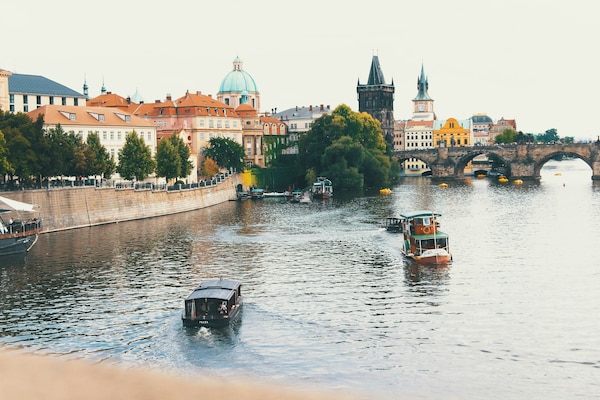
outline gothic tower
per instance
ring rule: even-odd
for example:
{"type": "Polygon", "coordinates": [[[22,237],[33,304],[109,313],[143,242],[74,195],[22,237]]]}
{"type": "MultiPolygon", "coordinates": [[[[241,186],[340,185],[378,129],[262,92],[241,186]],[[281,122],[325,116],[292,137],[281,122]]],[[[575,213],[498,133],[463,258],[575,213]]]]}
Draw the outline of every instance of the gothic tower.
{"type": "Polygon", "coordinates": [[[379,62],[377,55],[373,55],[368,81],[367,84],[362,84],[358,81],[357,89],[359,106],[359,112],[366,112],[379,121],[381,125],[383,136],[389,144],[393,143],[394,135],[394,116],[393,112],[394,92],[395,91],[393,80],[391,84],[386,84],[379,62]]]}
{"type": "Polygon", "coordinates": [[[413,119],[418,120],[436,120],[433,103],[435,101],[428,95],[428,79],[424,72],[424,67],[422,63],[421,73],[417,80],[417,87],[418,91],[417,95],[413,100],[413,119]]]}

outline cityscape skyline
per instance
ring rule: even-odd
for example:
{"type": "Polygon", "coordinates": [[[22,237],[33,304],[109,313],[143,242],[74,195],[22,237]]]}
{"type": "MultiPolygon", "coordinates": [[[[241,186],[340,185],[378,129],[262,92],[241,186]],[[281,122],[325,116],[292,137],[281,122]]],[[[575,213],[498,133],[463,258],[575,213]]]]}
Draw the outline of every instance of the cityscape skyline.
{"type": "Polygon", "coordinates": [[[324,4],[311,0],[289,5],[267,0],[254,2],[252,8],[238,0],[221,5],[186,1],[157,13],[138,0],[126,3],[108,0],[92,12],[84,4],[69,0],[59,0],[53,3],[32,0],[26,4],[16,2],[3,6],[5,15],[27,16],[26,24],[19,18],[5,18],[5,29],[19,40],[4,40],[0,67],[15,73],[41,75],[82,93],[84,81],[89,87],[90,98],[99,95],[103,83],[107,90],[125,97],[139,93],[146,103],[199,91],[216,97],[221,81],[230,71],[235,57],[240,57],[247,72],[254,78],[261,96],[261,112],[306,106],[347,104],[352,110],[358,110],[356,85],[367,81],[372,56],[378,54],[386,82],[395,85],[394,116],[396,120],[410,119],[413,100],[417,93],[417,79],[423,64],[430,84],[429,90],[438,118],[467,119],[474,114],[485,113],[495,121],[502,118],[517,120],[517,130],[536,134],[555,127],[561,137],[572,136],[578,139],[596,139],[600,131],[591,120],[597,107],[595,95],[600,89],[599,63],[592,51],[593,38],[598,36],[591,1],[576,0],[565,5],[546,4],[542,9],[531,1],[519,2],[514,0],[476,7],[466,0],[449,3],[433,0],[425,10],[420,4],[389,4],[376,0],[363,9],[354,8],[343,2],[334,1],[324,4]],[[88,28],[77,28],[83,21],[88,28]],[[56,23],[62,19],[73,23],[56,23]]]}

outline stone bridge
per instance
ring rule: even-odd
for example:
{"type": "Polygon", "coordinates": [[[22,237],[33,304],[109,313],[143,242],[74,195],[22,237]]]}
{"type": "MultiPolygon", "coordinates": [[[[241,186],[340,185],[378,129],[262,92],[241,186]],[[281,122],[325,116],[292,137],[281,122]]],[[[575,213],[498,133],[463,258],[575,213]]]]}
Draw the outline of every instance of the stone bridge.
{"type": "Polygon", "coordinates": [[[526,180],[541,180],[540,171],[544,164],[552,158],[563,155],[580,158],[592,169],[592,180],[600,180],[600,142],[593,143],[546,144],[500,145],[464,147],[443,147],[427,149],[394,151],[394,155],[400,163],[411,158],[415,158],[425,162],[432,172],[432,178],[454,178],[459,179],[464,178],[464,169],[467,163],[479,155],[486,155],[490,158],[499,160],[509,169],[511,178],[526,180]]]}

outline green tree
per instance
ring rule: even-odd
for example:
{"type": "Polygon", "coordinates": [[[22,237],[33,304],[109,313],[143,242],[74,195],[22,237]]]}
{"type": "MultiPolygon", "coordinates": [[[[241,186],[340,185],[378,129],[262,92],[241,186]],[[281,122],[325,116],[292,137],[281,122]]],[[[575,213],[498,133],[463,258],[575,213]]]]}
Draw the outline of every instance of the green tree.
{"type": "Polygon", "coordinates": [[[242,170],[244,165],[244,158],[245,154],[242,145],[228,138],[215,137],[210,138],[208,147],[203,149],[203,155],[215,161],[220,168],[233,168],[237,170],[242,170]]]}
{"type": "Polygon", "coordinates": [[[150,147],[145,144],[142,138],[133,130],[125,136],[125,143],[119,151],[119,163],[117,167],[117,171],[125,180],[132,180],[136,179],[140,181],[146,179],[149,175],[155,171],[156,163],[152,156],[150,147]]]}
{"type": "Polygon", "coordinates": [[[180,136],[174,134],[167,140],[172,144],[178,155],[180,166],[179,170],[176,177],[186,178],[191,172],[193,168],[193,163],[189,160],[191,152],[189,147],[183,140],[180,136]]]}
{"type": "Polygon", "coordinates": [[[367,113],[360,113],[352,111],[347,105],[341,104],[331,114],[325,115],[315,120],[310,130],[299,139],[300,163],[307,172],[306,179],[313,179],[318,175],[324,175],[332,179],[336,187],[342,189],[360,189],[364,187],[381,187],[389,185],[392,168],[392,163],[388,147],[382,135],[380,123],[367,113]]]}
{"type": "Polygon", "coordinates": [[[0,175],[11,174],[15,172],[11,165],[8,158],[9,151],[5,141],[4,134],[0,130],[0,175]]]}
{"type": "Polygon", "coordinates": [[[85,176],[96,176],[100,175],[106,179],[109,179],[116,169],[116,166],[114,161],[105,147],[101,144],[99,134],[96,132],[91,132],[86,139],[86,147],[85,156],[87,164],[87,168],[88,172],[85,176]]]}
{"type": "Polygon", "coordinates": [[[553,129],[546,130],[545,133],[536,135],[536,137],[537,141],[545,143],[551,143],[560,141],[559,136],[557,131],[555,128],[551,128],[553,129]]]}
{"type": "Polygon", "coordinates": [[[495,143],[498,144],[506,144],[515,142],[517,139],[517,132],[512,129],[508,128],[501,132],[503,133],[497,135],[494,139],[495,143]]]}
{"type": "Polygon", "coordinates": [[[167,182],[180,176],[181,168],[181,162],[179,154],[170,140],[162,140],[158,143],[156,155],[157,176],[166,178],[167,182]]]}

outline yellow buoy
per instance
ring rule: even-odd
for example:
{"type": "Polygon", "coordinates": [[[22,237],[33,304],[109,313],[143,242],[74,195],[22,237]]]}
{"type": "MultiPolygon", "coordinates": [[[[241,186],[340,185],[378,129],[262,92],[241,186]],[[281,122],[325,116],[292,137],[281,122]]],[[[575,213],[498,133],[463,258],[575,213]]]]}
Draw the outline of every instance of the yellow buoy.
{"type": "Polygon", "coordinates": [[[439,186],[440,187],[444,188],[449,186],[445,183],[440,183],[439,186]]]}
{"type": "Polygon", "coordinates": [[[514,185],[515,184],[519,185],[524,183],[523,182],[521,179],[515,179],[514,181],[514,185]]]}
{"type": "Polygon", "coordinates": [[[382,188],[384,189],[380,189],[380,194],[384,195],[388,195],[392,193],[392,190],[388,188],[382,188]]]}

